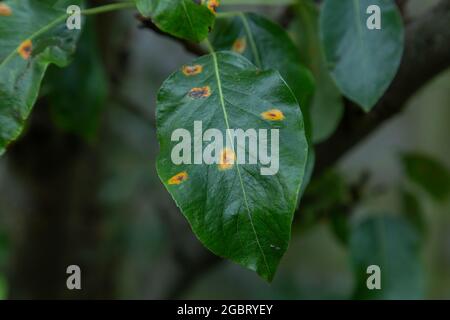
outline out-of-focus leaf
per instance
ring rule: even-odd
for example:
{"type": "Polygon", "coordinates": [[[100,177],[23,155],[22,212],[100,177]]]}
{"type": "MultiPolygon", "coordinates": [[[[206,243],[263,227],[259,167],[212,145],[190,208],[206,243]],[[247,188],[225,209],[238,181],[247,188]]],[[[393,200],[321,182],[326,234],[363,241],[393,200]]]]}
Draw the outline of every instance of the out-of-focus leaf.
{"type": "Polygon", "coordinates": [[[337,215],[343,215],[347,217],[348,213],[343,211],[351,198],[348,186],[342,176],[337,171],[327,171],[321,176],[312,180],[307,188],[303,197],[301,217],[301,222],[300,224],[302,228],[309,228],[321,220],[328,220],[337,215]]]}
{"type": "MultiPolygon", "coordinates": [[[[78,30],[68,30],[65,23],[66,16],[66,8],[49,7],[46,0],[7,0],[2,3],[9,8],[9,14],[0,15],[0,155],[4,152],[6,146],[18,137],[22,131],[25,122],[38,96],[41,81],[49,64],[53,63],[60,66],[68,65],[71,55],[75,50],[75,45],[79,34],[78,30]]],[[[81,4],[81,1],[73,1],[73,4],[81,4]]]]}
{"type": "Polygon", "coordinates": [[[310,147],[308,154],[307,162],[305,172],[304,178],[304,182],[302,184],[299,195],[299,198],[301,198],[310,182],[311,181],[315,166],[315,162],[316,158],[314,149],[310,147]]]}
{"type": "Polygon", "coordinates": [[[306,107],[313,96],[314,90],[314,79],[310,71],[301,64],[298,50],[285,30],[275,23],[261,16],[251,13],[240,13],[230,17],[221,17],[217,20],[216,25],[210,37],[212,44],[216,50],[230,50],[241,54],[247,58],[259,68],[266,70],[273,69],[278,70],[293,92],[299,103],[306,121],[306,125],[308,136],[310,136],[310,129],[308,111],[306,107]]]}
{"type": "Polygon", "coordinates": [[[344,108],[341,95],[330,75],[328,70],[319,37],[319,28],[318,23],[319,12],[315,4],[308,0],[300,0],[297,9],[298,16],[292,25],[291,30],[300,48],[300,56],[302,63],[309,67],[315,78],[315,93],[308,107],[311,120],[312,132],[312,142],[317,143],[326,140],[336,129],[342,116],[344,108]]]}
{"type": "Polygon", "coordinates": [[[406,190],[402,190],[401,197],[402,203],[402,207],[404,214],[411,223],[422,236],[426,233],[426,222],[425,224],[423,209],[419,200],[414,194],[406,190]]]}
{"type": "Polygon", "coordinates": [[[366,111],[370,111],[389,86],[399,67],[403,51],[404,37],[404,29],[400,12],[393,0],[325,0],[320,17],[320,27],[322,43],[329,68],[338,86],[343,94],[360,105],[366,111]],[[375,4],[381,9],[381,29],[370,30],[367,26],[367,21],[371,15],[366,13],[367,9],[375,4]]]}
{"type": "Polygon", "coordinates": [[[107,81],[104,69],[98,51],[95,32],[93,23],[92,25],[90,20],[84,28],[83,33],[80,39],[75,57],[70,66],[62,69],[54,67],[50,69],[47,79],[52,91],[48,97],[52,108],[53,117],[57,124],[67,131],[75,133],[87,139],[91,139],[95,136],[100,120],[101,113],[105,104],[107,95],[107,81]]]}
{"type": "Polygon", "coordinates": [[[386,215],[377,215],[364,220],[353,227],[350,242],[351,257],[355,275],[356,285],[354,297],[358,299],[423,299],[423,277],[419,254],[420,243],[418,234],[403,218],[386,215]],[[381,289],[368,290],[367,285],[367,279],[371,275],[367,273],[367,268],[372,265],[378,265],[381,270],[381,289]]]}
{"type": "Polygon", "coordinates": [[[331,212],[330,221],[330,226],[333,233],[340,242],[344,245],[348,245],[351,232],[350,231],[350,211],[349,213],[350,208],[346,207],[341,207],[331,212]]]}
{"type": "Polygon", "coordinates": [[[450,193],[450,172],[444,165],[426,155],[418,153],[407,153],[402,155],[402,161],[405,173],[411,181],[420,187],[434,199],[437,201],[445,201],[448,197],[450,193]]]}
{"type": "Polygon", "coordinates": [[[215,17],[215,11],[221,1],[217,0],[203,0],[199,1],[189,0],[136,0],[137,7],[141,14],[145,17],[151,18],[158,28],[177,37],[186,39],[195,42],[199,42],[207,37],[210,30],[214,25],[215,17]]]}
{"type": "MultiPolygon", "coordinates": [[[[305,170],[308,148],[301,111],[295,97],[278,72],[260,70],[240,55],[230,52],[220,52],[201,57],[172,75],[163,85],[158,95],[157,108],[157,123],[160,152],[157,162],[157,170],[162,181],[191,225],[194,232],[204,245],[217,255],[228,258],[256,272],[266,280],[271,281],[290,240],[291,224],[305,170]],[[203,122],[203,131],[212,128],[219,130],[225,139],[230,139],[227,129],[262,130],[279,129],[279,170],[273,175],[262,175],[261,169],[266,166],[258,162],[254,164],[234,162],[237,153],[244,152],[246,159],[258,159],[257,151],[249,148],[247,143],[239,143],[236,149],[224,149],[225,143],[212,156],[216,163],[210,164],[174,164],[171,160],[172,147],[171,136],[175,129],[184,128],[192,135],[194,131],[194,120],[203,122]]],[[[192,150],[203,149],[212,142],[198,141],[192,150]]]]}

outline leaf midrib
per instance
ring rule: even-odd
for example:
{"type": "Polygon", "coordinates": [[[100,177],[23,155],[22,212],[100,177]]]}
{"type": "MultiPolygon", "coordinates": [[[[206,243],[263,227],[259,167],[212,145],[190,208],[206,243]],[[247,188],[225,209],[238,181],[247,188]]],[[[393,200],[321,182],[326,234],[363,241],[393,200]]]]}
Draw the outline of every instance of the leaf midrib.
{"type": "Polygon", "coordinates": [[[181,2],[186,16],[191,29],[192,34],[195,34],[195,30],[190,16],[188,10],[186,6],[185,0],[182,0],[181,2]]]}
{"type": "MultiPolygon", "coordinates": [[[[264,260],[265,266],[267,270],[269,278],[271,272],[269,267],[267,261],[266,257],[260,243],[253,221],[252,215],[250,211],[247,196],[243,182],[238,162],[235,166],[239,177],[239,179],[241,188],[243,195],[247,213],[258,247],[264,260]]],[[[217,54],[211,50],[211,54],[213,59],[214,69],[217,82],[219,93],[220,103],[222,108],[227,129],[231,130],[228,119],[228,114],[226,110],[225,104],[220,75],[217,58],[217,54]]],[[[227,130],[228,134],[228,138],[231,143],[232,139],[230,130],[227,130]]]]}
{"type": "Polygon", "coordinates": [[[243,23],[245,31],[249,40],[253,55],[254,55],[255,59],[256,66],[261,69],[262,67],[261,58],[254,39],[253,34],[248,23],[248,22],[247,18],[245,14],[241,12],[239,15],[243,23]]]}

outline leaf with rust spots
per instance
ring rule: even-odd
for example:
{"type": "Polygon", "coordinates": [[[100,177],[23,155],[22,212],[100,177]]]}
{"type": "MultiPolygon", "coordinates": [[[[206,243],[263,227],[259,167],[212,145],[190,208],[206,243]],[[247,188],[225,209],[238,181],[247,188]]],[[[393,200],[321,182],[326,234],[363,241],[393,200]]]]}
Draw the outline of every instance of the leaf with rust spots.
{"type": "Polygon", "coordinates": [[[215,19],[215,14],[208,7],[213,8],[215,3],[211,2],[206,5],[190,0],[136,0],[137,8],[144,17],[151,18],[154,23],[163,31],[168,33],[176,37],[185,39],[196,42],[200,42],[208,36],[209,30],[213,28],[215,19]]]}
{"type": "Polygon", "coordinates": [[[307,134],[309,138],[310,132],[308,106],[314,93],[314,79],[310,71],[301,64],[299,50],[294,44],[285,30],[280,26],[266,18],[253,13],[240,13],[229,17],[221,17],[217,19],[216,25],[210,36],[213,47],[217,50],[231,50],[241,54],[247,58],[259,68],[265,70],[271,69],[278,70],[289,86],[297,99],[305,117],[307,134]]]}
{"type": "MultiPolygon", "coordinates": [[[[203,65],[203,72],[193,77],[186,77],[182,68],[167,79],[161,87],[157,101],[157,133],[160,146],[160,153],[157,160],[157,171],[162,181],[189,222],[196,235],[205,246],[219,256],[224,257],[255,271],[266,280],[271,281],[290,240],[291,225],[299,191],[303,182],[308,153],[308,147],[301,110],[292,92],[277,71],[259,69],[241,55],[229,51],[209,54],[196,60],[189,65],[203,65]],[[250,159],[261,159],[257,150],[249,149],[249,138],[244,142],[227,145],[225,140],[231,141],[227,129],[241,129],[251,135],[252,129],[256,132],[267,130],[268,134],[257,141],[272,140],[272,129],[279,133],[279,167],[275,175],[262,175],[261,170],[269,166],[258,160],[251,164],[250,159]],[[203,133],[212,128],[222,136],[223,144],[214,151],[215,162],[208,164],[193,164],[193,150],[205,150],[213,143],[194,136],[194,124],[202,121],[203,133]],[[191,163],[172,163],[172,150],[181,141],[172,141],[172,133],[177,129],[185,129],[190,133],[191,163]],[[277,107],[274,115],[278,118],[284,117],[284,121],[266,121],[260,114],[277,107]],[[190,177],[181,184],[174,184],[173,176],[180,172],[187,172],[190,177]],[[191,96],[201,96],[207,91],[209,97],[195,98],[191,96]],[[245,163],[240,162],[240,154],[245,156],[245,163]]],[[[273,149],[269,142],[267,146],[268,157],[273,149]]]]}
{"type": "MultiPolygon", "coordinates": [[[[79,35],[79,31],[68,30],[65,26],[65,5],[59,0],[60,6],[54,7],[54,1],[34,0],[7,0],[1,3],[9,7],[13,14],[4,18],[0,16],[0,155],[4,152],[7,145],[13,141],[19,136],[37,98],[42,80],[49,64],[53,63],[59,66],[64,66],[69,63],[71,54],[75,51],[75,45],[79,35]]],[[[81,1],[77,0],[70,3],[81,5],[81,1]]]]}

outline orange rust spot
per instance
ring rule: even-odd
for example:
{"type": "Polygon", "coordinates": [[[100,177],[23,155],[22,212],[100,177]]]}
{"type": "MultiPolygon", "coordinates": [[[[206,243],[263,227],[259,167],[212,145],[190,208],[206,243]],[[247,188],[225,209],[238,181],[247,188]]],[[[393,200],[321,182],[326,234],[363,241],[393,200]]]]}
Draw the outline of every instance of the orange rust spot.
{"type": "Polygon", "coordinates": [[[232,168],[233,167],[236,160],[236,155],[234,151],[230,148],[226,148],[221,151],[218,166],[220,170],[227,170],[232,168]]]}
{"type": "Polygon", "coordinates": [[[213,13],[215,14],[217,13],[217,9],[220,5],[220,1],[218,0],[208,0],[206,1],[208,9],[213,13]]]}
{"type": "Polygon", "coordinates": [[[241,38],[236,39],[232,46],[232,51],[242,54],[246,49],[247,46],[246,39],[245,37],[241,38]]]}
{"type": "Polygon", "coordinates": [[[25,40],[25,41],[21,43],[17,50],[17,51],[23,59],[27,60],[30,58],[32,51],[32,41],[30,40],[25,40]]]}
{"type": "Polygon", "coordinates": [[[192,66],[183,66],[182,70],[183,74],[187,76],[191,76],[199,74],[203,71],[203,67],[200,65],[196,65],[192,66]]]}
{"type": "Polygon", "coordinates": [[[204,86],[206,87],[199,87],[193,88],[189,91],[188,95],[192,98],[205,98],[210,96],[211,94],[211,90],[209,86],[204,86]]]}
{"type": "Polygon", "coordinates": [[[186,171],[184,171],[182,172],[177,174],[168,180],[168,184],[171,185],[178,185],[182,183],[188,179],[188,175],[186,171]]]}
{"type": "Polygon", "coordinates": [[[7,5],[3,3],[0,3],[0,16],[10,16],[12,15],[12,11],[10,7],[7,5]]]}
{"type": "Polygon", "coordinates": [[[279,121],[284,120],[285,116],[284,115],[280,110],[276,109],[272,109],[265,112],[261,113],[262,118],[266,120],[273,121],[279,121]]]}

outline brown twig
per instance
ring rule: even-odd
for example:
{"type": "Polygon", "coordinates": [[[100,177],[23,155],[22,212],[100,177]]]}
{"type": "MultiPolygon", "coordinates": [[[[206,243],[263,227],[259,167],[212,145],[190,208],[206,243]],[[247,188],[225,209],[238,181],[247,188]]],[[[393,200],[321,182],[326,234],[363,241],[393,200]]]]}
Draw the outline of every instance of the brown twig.
{"type": "Polygon", "coordinates": [[[186,40],[175,37],[167,33],[162,31],[155,25],[151,19],[143,17],[142,15],[138,14],[137,13],[136,17],[140,22],[141,23],[140,28],[147,29],[151,30],[158,34],[172,39],[181,44],[185,49],[187,51],[195,55],[201,56],[207,53],[207,52],[203,47],[196,43],[191,42],[186,40]]]}

